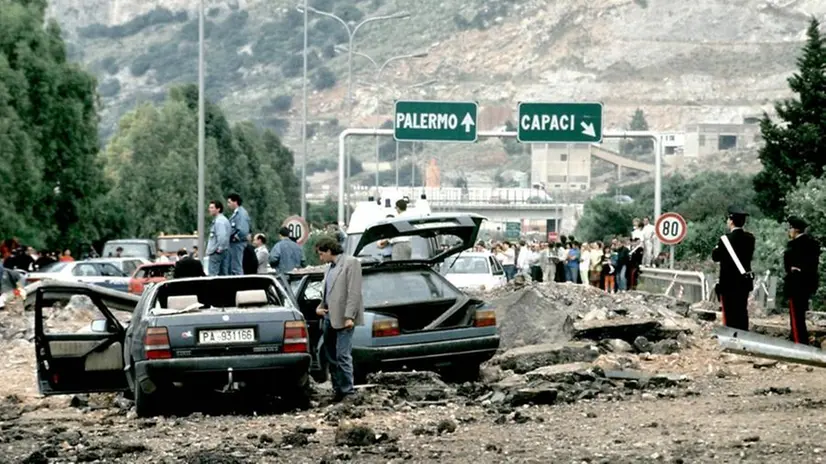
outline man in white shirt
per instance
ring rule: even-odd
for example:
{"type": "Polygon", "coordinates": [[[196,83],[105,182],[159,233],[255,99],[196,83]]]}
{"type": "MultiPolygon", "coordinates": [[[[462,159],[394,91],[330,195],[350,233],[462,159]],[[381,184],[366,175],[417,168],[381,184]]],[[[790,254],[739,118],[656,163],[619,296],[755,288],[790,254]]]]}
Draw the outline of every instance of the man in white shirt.
{"type": "Polygon", "coordinates": [[[519,273],[523,273],[530,276],[530,269],[531,263],[533,259],[533,253],[531,249],[526,245],[524,241],[521,241],[519,245],[519,250],[516,254],[517,257],[516,262],[516,266],[519,273]]]}
{"type": "MultiPolygon", "coordinates": [[[[397,237],[390,240],[389,243],[392,247],[391,260],[409,260],[412,256],[412,248],[410,243],[411,237],[397,237]]],[[[400,198],[395,204],[397,213],[397,217],[406,215],[407,211],[407,202],[400,198]]]]}
{"type": "Polygon", "coordinates": [[[255,247],[255,252],[258,265],[257,270],[257,274],[264,274],[268,273],[269,251],[267,248],[267,237],[263,233],[259,233],[254,236],[253,243],[255,247]]]}
{"type": "Polygon", "coordinates": [[[644,252],[643,261],[643,266],[651,266],[654,256],[654,250],[656,235],[655,227],[650,222],[650,218],[646,216],[643,220],[642,234],[642,240],[644,252]]]}

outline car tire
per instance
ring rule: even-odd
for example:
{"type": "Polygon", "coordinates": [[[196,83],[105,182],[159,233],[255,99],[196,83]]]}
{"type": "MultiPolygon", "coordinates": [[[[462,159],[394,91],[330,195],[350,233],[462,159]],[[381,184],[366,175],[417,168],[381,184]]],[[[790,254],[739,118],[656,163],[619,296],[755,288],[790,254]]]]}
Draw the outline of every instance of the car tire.
{"type": "Polygon", "coordinates": [[[313,389],[310,383],[310,373],[304,373],[293,388],[289,390],[286,390],[280,395],[286,406],[287,406],[293,409],[304,410],[308,409],[312,406],[310,401],[313,394],[313,389]]]}
{"type": "Polygon", "coordinates": [[[136,384],[134,392],[134,399],[136,411],[138,417],[151,417],[162,414],[163,410],[162,392],[157,389],[151,394],[144,393],[140,386],[136,384]]]}

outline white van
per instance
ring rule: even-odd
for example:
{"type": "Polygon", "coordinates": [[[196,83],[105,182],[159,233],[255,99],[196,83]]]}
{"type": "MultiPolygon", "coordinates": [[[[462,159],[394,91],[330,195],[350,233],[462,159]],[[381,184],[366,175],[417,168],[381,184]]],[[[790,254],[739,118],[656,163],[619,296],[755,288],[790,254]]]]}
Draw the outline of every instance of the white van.
{"type": "MultiPolygon", "coordinates": [[[[372,225],[389,217],[397,217],[395,205],[398,200],[403,199],[409,202],[404,216],[431,216],[431,210],[425,195],[421,195],[420,199],[412,201],[407,197],[396,194],[391,190],[386,190],[382,192],[383,197],[369,197],[367,201],[358,203],[353,211],[346,232],[346,238],[344,244],[344,253],[352,254],[360,240],[364,231],[372,225]]],[[[439,246],[435,238],[427,238],[415,236],[410,238],[410,242],[412,250],[412,259],[426,259],[434,255],[439,246]]],[[[359,256],[380,258],[382,253],[375,242],[360,250],[359,256]]]]}

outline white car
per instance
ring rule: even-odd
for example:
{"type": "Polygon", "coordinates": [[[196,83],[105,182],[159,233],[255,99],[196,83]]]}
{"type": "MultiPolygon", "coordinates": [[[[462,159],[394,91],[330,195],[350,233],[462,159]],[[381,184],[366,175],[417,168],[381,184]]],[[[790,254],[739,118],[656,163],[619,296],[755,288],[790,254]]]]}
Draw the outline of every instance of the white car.
{"type": "Polygon", "coordinates": [[[455,258],[447,258],[443,264],[442,272],[451,283],[460,289],[467,290],[485,291],[504,286],[507,282],[504,270],[501,264],[490,252],[463,252],[455,258]]]}
{"type": "Polygon", "coordinates": [[[56,262],[44,267],[37,272],[30,273],[26,279],[29,284],[43,280],[53,280],[67,282],[78,282],[98,285],[115,290],[127,292],[130,278],[126,273],[107,260],[90,260],[88,261],[56,262]]]}
{"type": "Polygon", "coordinates": [[[112,264],[128,276],[133,275],[137,268],[144,264],[150,263],[151,261],[147,259],[139,257],[123,257],[119,258],[113,257],[107,258],[98,258],[86,260],[83,262],[90,263],[107,263],[112,264]]]}

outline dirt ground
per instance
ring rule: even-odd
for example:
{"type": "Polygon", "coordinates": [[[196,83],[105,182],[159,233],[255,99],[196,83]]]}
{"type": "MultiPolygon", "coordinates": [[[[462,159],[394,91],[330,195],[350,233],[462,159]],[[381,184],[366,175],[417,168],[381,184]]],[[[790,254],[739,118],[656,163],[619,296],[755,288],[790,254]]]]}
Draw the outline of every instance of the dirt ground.
{"type": "Polygon", "coordinates": [[[176,416],[137,419],[129,401],[112,395],[40,398],[35,383],[33,345],[23,339],[1,343],[0,380],[0,463],[100,462],[159,463],[359,462],[524,463],[757,462],[761,463],[820,462],[825,458],[823,410],[826,406],[826,370],[743,357],[720,352],[709,332],[711,324],[703,323],[702,330],[692,336],[690,346],[673,355],[603,353],[594,365],[613,366],[621,357],[641,371],[684,374],[688,381],[660,388],[633,388],[621,384],[611,394],[541,405],[518,405],[492,401],[488,383],[447,385],[431,379],[427,395],[417,397],[411,385],[376,384],[361,388],[358,399],[351,404],[329,405],[329,385],[317,385],[313,408],[303,411],[285,410],[283,405],[265,410],[236,398],[203,399],[183,406],[176,416]]]}

